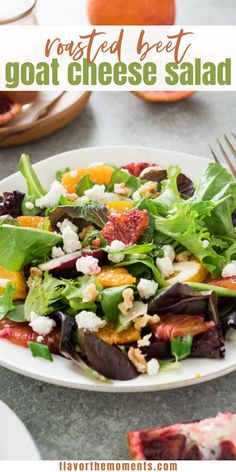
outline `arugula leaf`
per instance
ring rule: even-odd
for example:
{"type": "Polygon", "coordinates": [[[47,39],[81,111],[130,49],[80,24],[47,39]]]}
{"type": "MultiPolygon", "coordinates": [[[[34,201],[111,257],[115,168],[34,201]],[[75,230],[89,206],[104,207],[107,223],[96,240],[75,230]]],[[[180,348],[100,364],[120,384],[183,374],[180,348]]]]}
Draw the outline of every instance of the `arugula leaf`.
{"type": "Polygon", "coordinates": [[[14,286],[9,282],[4,289],[3,294],[4,295],[0,296],[0,319],[2,319],[9,311],[14,310],[13,297],[13,296],[15,292],[16,291],[14,286]]]}
{"type": "Polygon", "coordinates": [[[71,170],[70,167],[66,166],[68,167],[66,167],[62,170],[57,170],[55,174],[56,180],[59,180],[57,181],[61,182],[63,175],[71,170]]]}
{"type": "Polygon", "coordinates": [[[31,164],[30,159],[28,154],[22,154],[19,165],[19,169],[26,181],[28,195],[24,197],[23,201],[21,206],[23,215],[34,215],[38,214],[40,210],[35,207],[31,210],[27,209],[25,205],[27,201],[34,203],[36,199],[41,197],[47,193],[42,186],[31,164]]]}
{"type": "Polygon", "coordinates": [[[167,218],[156,216],[154,216],[156,230],[161,233],[175,240],[198,258],[214,277],[221,273],[222,266],[224,265],[225,259],[222,255],[217,254],[211,244],[207,248],[201,243],[205,239],[209,240],[210,236],[208,230],[202,224],[198,218],[196,211],[191,210],[191,204],[179,206],[179,208],[172,216],[172,214],[167,218]]]}
{"type": "Polygon", "coordinates": [[[114,189],[114,185],[117,183],[125,183],[126,186],[132,190],[132,192],[136,191],[140,186],[146,182],[146,181],[139,178],[128,173],[121,169],[117,169],[112,175],[110,183],[109,189],[107,190],[112,192],[114,189]]]}
{"type": "Polygon", "coordinates": [[[76,186],[75,187],[77,195],[80,197],[84,196],[84,192],[89,189],[93,187],[94,185],[94,183],[90,180],[89,175],[84,175],[80,180],[76,186]]]}
{"type": "Polygon", "coordinates": [[[193,335],[189,334],[183,337],[179,336],[171,338],[171,354],[177,357],[179,359],[177,360],[182,360],[190,356],[193,339],[193,335]]]}
{"type": "Polygon", "coordinates": [[[0,242],[1,266],[12,271],[19,271],[27,264],[31,262],[43,260],[51,253],[52,247],[63,241],[61,235],[39,229],[27,228],[0,223],[0,242]]]}

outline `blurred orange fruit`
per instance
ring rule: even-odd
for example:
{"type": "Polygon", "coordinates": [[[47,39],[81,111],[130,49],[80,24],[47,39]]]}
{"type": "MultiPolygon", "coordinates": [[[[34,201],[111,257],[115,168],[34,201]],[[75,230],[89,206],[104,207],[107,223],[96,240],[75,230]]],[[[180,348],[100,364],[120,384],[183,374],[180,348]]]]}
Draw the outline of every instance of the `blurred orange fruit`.
{"type": "Polygon", "coordinates": [[[134,205],[133,203],[125,201],[110,201],[112,202],[107,202],[106,205],[110,213],[123,213],[128,211],[132,209],[134,205]]]}
{"type": "Polygon", "coordinates": [[[122,330],[119,331],[117,327],[109,323],[108,323],[95,334],[102,339],[102,340],[111,345],[116,344],[123,344],[136,342],[141,339],[141,337],[140,333],[133,325],[126,329],[122,330]]]}
{"type": "MultiPolygon", "coordinates": [[[[15,272],[9,271],[1,267],[0,268],[0,279],[3,279],[8,280],[15,286],[16,290],[16,291],[13,297],[13,300],[18,300],[27,298],[26,297],[26,284],[23,272],[15,272]]],[[[0,295],[2,295],[4,290],[4,288],[0,287],[0,295]]]]}
{"type": "Polygon", "coordinates": [[[20,216],[16,218],[20,226],[25,227],[33,228],[37,228],[43,225],[46,219],[46,218],[38,216],[20,216]]]}
{"type": "Polygon", "coordinates": [[[175,0],[114,0],[110,1],[106,0],[89,0],[88,5],[88,15],[91,24],[98,25],[165,25],[174,24],[176,11],[175,6],[175,0]]]}
{"type": "Polygon", "coordinates": [[[192,91],[133,91],[132,93],[136,95],[139,98],[146,101],[159,103],[162,102],[175,102],[184,100],[188,98],[194,94],[196,92],[192,91]]]}
{"type": "Polygon", "coordinates": [[[80,168],[73,171],[68,172],[63,175],[61,182],[64,187],[68,193],[73,193],[77,190],[75,188],[78,183],[83,176],[88,175],[91,181],[95,184],[101,185],[104,184],[109,185],[112,175],[115,169],[107,165],[99,165],[91,167],[84,168],[80,168]]]}

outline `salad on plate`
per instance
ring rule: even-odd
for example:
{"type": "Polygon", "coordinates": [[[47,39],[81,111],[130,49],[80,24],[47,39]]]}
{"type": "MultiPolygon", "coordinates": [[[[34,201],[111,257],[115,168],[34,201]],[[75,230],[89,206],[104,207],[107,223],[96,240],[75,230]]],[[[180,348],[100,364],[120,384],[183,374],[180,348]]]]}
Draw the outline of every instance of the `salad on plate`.
{"type": "Polygon", "coordinates": [[[221,360],[227,353],[224,344],[225,339],[236,342],[236,183],[230,173],[221,164],[209,163],[197,185],[176,165],[165,169],[155,163],[133,163],[119,168],[109,163],[97,163],[76,169],[55,169],[55,179],[48,190],[44,188],[44,182],[39,181],[27,154],[22,154],[19,169],[26,182],[26,194],[17,190],[6,192],[0,197],[0,338],[29,349],[33,356],[52,361],[54,353],[73,360],[84,373],[104,383],[114,380],[128,381],[140,375],[154,376],[161,372],[177,369],[185,358],[204,358],[221,360]]]}

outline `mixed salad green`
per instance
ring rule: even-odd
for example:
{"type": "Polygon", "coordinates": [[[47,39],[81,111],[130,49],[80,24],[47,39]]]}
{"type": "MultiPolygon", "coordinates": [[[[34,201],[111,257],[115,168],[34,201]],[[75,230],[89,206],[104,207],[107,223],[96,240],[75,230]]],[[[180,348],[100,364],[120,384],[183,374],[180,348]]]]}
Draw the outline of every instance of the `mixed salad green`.
{"type": "Polygon", "coordinates": [[[63,170],[56,169],[54,181],[48,191],[37,176],[27,155],[23,154],[20,160],[19,169],[25,179],[27,191],[23,194],[17,190],[6,192],[0,197],[0,337],[30,349],[33,355],[52,361],[52,352],[72,359],[85,373],[103,381],[111,379],[130,380],[141,374],[156,375],[160,372],[178,367],[180,361],[189,357],[221,359],[225,354],[224,339],[236,340],[236,183],[230,173],[221,165],[214,163],[208,165],[199,183],[195,184],[176,166],[170,166],[167,170],[154,163],[132,163],[119,169],[112,164],[100,163],[73,170],[67,167],[63,170]]]}

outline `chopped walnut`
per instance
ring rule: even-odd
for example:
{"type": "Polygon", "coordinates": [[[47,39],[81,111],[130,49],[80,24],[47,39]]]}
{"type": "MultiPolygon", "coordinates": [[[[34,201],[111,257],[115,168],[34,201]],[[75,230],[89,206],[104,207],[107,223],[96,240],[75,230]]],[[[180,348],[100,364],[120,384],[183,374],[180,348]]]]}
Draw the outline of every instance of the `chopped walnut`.
{"type": "Polygon", "coordinates": [[[142,185],[138,190],[139,193],[142,197],[149,198],[158,196],[157,187],[157,183],[155,182],[150,181],[142,185]]]}
{"type": "Polygon", "coordinates": [[[31,267],[30,270],[30,276],[33,277],[42,277],[43,273],[38,267],[31,267]]]}
{"type": "Polygon", "coordinates": [[[153,315],[153,316],[146,314],[145,315],[137,317],[134,321],[134,325],[137,330],[140,331],[141,331],[141,329],[147,326],[148,326],[159,323],[160,319],[158,315],[153,315]]]}
{"type": "Polygon", "coordinates": [[[76,201],[78,199],[78,195],[75,193],[67,193],[66,196],[67,200],[71,201],[72,202],[76,201]]]}
{"type": "Polygon", "coordinates": [[[128,357],[129,359],[133,364],[136,368],[139,373],[146,373],[147,371],[147,363],[145,357],[146,356],[142,354],[139,348],[137,348],[131,347],[128,352],[128,357]]]}
{"type": "Polygon", "coordinates": [[[190,256],[191,256],[191,253],[187,250],[182,252],[177,255],[176,256],[176,261],[179,262],[184,262],[188,261],[190,256]]]}
{"type": "Polygon", "coordinates": [[[123,316],[128,316],[129,314],[128,310],[132,309],[133,307],[134,293],[133,289],[130,288],[126,288],[122,293],[123,298],[123,302],[121,302],[118,306],[118,307],[120,311],[123,316]]]}
{"type": "Polygon", "coordinates": [[[152,335],[152,333],[146,335],[140,340],[138,340],[137,344],[139,348],[141,347],[145,347],[150,345],[150,339],[152,335]]]}
{"type": "Polygon", "coordinates": [[[95,229],[96,228],[92,225],[90,225],[83,228],[83,229],[79,234],[79,238],[83,241],[88,237],[90,233],[92,233],[95,229]]]}
{"type": "Polygon", "coordinates": [[[131,195],[132,191],[132,190],[128,188],[125,184],[125,183],[121,182],[123,183],[116,183],[114,186],[114,193],[116,193],[116,194],[129,197],[131,195]]]}
{"type": "Polygon", "coordinates": [[[83,292],[83,300],[82,298],[83,303],[94,302],[97,297],[99,293],[98,292],[94,283],[90,283],[83,292]]]}

